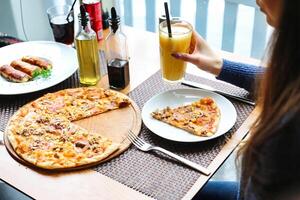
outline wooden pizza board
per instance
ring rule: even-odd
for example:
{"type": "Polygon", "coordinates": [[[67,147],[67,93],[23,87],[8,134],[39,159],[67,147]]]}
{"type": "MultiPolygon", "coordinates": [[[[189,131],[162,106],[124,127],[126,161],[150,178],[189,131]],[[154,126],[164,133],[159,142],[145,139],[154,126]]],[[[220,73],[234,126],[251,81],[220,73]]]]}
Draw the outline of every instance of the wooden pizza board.
{"type": "Polygon", "coordinates": [[[116,157],[128,149],[131,144],[127,138],[126,140],[127,135],[130,129],[135,135],[138,135],[140,131],[141,127],[141,116],[139,108],[134,101],[124,94],[117,92],[125,97],[130,99],[131,105],[124,108],[114,110],[91,117],[87,118],[78,121],[72,122],[94,133],[98,133],[108,138],[112,139],[112,141],[120,144],[119,149],[105,159],[97,162],[81,166],[63,169],[51,169],[51,170],[40,168],[28,162],[16,154],[8,139],[6,132],[4,132],[4,143],[7,150],[12,157],[17,161],[22,164],[34,169],[41,171],[49,172],[72,171],[76,170],[89,168],[97,165],[101,163],[106,162],[116,157]]]}

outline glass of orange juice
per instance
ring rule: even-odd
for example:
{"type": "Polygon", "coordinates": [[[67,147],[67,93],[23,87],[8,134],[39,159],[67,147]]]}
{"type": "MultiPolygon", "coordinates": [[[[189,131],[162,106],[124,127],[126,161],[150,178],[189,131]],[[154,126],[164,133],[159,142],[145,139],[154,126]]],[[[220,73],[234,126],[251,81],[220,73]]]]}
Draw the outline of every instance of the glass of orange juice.
{"type": "Polygon", "coordinates": [[[178,18],[171,19],[171,27],[172,37],[169,37],[167,25],[167,21],[161,22],[159,26],[159,33],[160,55],[160,59],[161,71],[163,80],[169,83],[178,83],[184,78],[186,69],[186,62],[179,60],[175,58],[170,54],[175,53],[188,53],[190,45],[192,34],[193,29],[191,24],[185,21],[178,18]]]}

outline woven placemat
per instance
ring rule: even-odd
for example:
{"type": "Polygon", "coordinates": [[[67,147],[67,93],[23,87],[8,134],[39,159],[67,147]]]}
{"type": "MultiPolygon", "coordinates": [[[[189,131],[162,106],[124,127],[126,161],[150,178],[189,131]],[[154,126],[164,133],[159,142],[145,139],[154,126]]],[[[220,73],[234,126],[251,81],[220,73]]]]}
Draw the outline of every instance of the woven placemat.
{"type": "MultiPolygon", "coordinates": [[[[201,174],[163,155],[154,153],[145,153],[138,150],[134,147],[130,147],[127,151],[111,161],[100,165],[94,168],[94,170],[126,185],[136,190],[156,199],[181,199],[194,184],[201,174]]],[[[214,140],[200,143],[189,144],[172,142],[161,138],[151,133],[144,125],[142,126],[141,137],[149,143],[160,146],[188,159],[207,167],[218,154],[231,136],[240,126],[250,113],[254,107],[236,101],[232,101],[237,111],[238,115],[236,125],[225,135],[214,140]]],[[[46,93],[53,92],[67,88],[80,87],[78,73],[76,73],[63,82],[51,88],[42,91],[24,95],[4,96],[0,96],[0,130],[4,130],[8,120],[20,107],[29,102],[40,97],[46,93]]],[[[131,92],[129,96],[142,108],[145,102],[157,93],[176,88],[185,88],[185,86],[178,85],[172,86],[163,83],[159,72],[157,72],[131,92]]],[[[213,81],[191,75],[186,75],[187,80],[190,80],[213,86],[221,90],[242,96],[246,96],[249,94],[244,90],[221,82],[213,81]]]]}
{"type": "MultiPolygon", "coordinates": [[[[163,155],[152,152],[146,153],[138,150],[133,146],[123,154],[111,161],[98,166],[95,170],[134,189],[143,193],[156,199],[181,199],[194,184],[201,174],[163,155]]],[[[140,136],[146,141],[150,143],[167,149],[183,157],[200,164],[206,168],[218,154],[226,143],[252,111],[254,107],[236,101],[232,101],[238,113],[237,121],[234,127],[225,135],[214,140],[193,144],[173,142],[163,139],[155,135],[143,125],[140,136]]],[[[164,83],[159,72],[157,72],[131,92],[129,95],[138,105],[141,109],[144,103],[154,95],[167,90],[187,87],[179,85],[172,86],[164,83]]],[[[245,90],[220,82],[206,79],[191,75],[187,75],[186,79],[213,86],[221,90],[242,96],[246,96],[249,94],[245,90]]]]}

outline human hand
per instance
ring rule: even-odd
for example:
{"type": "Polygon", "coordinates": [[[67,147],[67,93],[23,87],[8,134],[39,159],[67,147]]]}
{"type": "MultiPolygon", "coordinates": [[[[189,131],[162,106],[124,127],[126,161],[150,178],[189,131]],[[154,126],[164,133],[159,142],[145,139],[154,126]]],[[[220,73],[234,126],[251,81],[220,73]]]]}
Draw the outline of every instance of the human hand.
{"type": "Polygon", "coordinates": [[[220,74],[223,63],[223,61],[221,57],[211,49],[207,43],[198,33],[194,31],[192,37],[190,48],[190,54],[186,53],[174,53],[171,55],[177,59],[180,59],[191,63],[195,65],[199,68],[205,71],[207,71],[217,76],[220,74]]]}

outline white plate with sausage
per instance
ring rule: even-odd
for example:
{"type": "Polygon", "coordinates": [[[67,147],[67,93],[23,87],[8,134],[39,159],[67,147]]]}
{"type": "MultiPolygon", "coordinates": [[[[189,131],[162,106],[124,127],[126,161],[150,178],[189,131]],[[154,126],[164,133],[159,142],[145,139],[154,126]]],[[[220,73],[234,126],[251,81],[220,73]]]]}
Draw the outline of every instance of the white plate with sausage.
{"type": "Polygon", "coordinates": [[[39,91],[53,86],[65,80],[71,76],[76,71],[78,67],[78,63],[76,54],[76,50],[69,46],[60,43],[48,41],[32,41],[28,42],[24,42],[10,45],[0,48],[0,67],[4,65],[11,65],[12,61],[19,60],[25,56],[33,56],[38,58],[42,58],[51,62],[52,68],[49,75],[46,77],[41,77],[24,82],[15,82],[11,81],[3,76],[0,76],[0,95],[9,95],[24,94],[39,91]]]}

